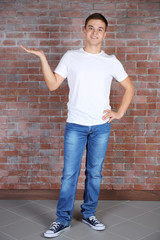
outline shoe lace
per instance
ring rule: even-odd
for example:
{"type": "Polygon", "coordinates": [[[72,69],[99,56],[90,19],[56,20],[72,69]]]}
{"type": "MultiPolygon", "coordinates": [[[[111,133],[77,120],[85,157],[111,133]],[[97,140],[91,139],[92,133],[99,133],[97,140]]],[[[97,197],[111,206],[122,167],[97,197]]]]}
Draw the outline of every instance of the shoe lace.
{"type": "Polygon", "coordinates": [[[58,229],[57,228],[61,225],[59,222],[54,222],[50,225],[50,229],[54,231],[58,229]]]}
{"type": "Polygon", "coordinates": [[[95,216],[91,216],[89,219],[92,221],[93,221],[97,224],[101,223],[100,222],[95,216]]]}

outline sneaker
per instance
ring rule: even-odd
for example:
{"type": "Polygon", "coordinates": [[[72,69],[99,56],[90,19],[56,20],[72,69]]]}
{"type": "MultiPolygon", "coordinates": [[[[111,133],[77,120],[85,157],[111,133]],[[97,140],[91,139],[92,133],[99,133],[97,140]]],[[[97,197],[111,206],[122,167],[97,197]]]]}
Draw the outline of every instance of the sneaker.
{"type": "Polygon", "coordinates": [[[82,222],[83,222],[89,225],[93,230],[98,230],[96,231],[103,230],[105,229],[105,225],[98,220],[97,220],[95,216],[92,216],[87,219],[84,219],[83,217],[82,222]]]}
{"type": "Polygon", "coordinates": [[[53,222],[50,226],[49,230],[48,230],[44,233],[44,237],[49,238],[55,237],[59,236],[62,232],[70,228],[70,226],[65,226],[63,225],[59,222],[53,222]]]}

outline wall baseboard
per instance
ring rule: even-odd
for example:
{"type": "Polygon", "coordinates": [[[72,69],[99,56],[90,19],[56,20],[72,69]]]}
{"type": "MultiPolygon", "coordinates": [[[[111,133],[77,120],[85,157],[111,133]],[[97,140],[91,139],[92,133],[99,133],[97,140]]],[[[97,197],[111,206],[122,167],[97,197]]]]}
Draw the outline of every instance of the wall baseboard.
{"type": "MultiPolygon", "coordinates": [[[[160,191],[147,191],[149,190],[142,191],[138,191],[118,190],[100,190],[99,200],[117,200],[146,201],[160,201],[160,191]]],[[[0,190],[0,200],[57,200],[59,196],[59,190],[55,189],[51,190],[0,190]]],[[[82,200],[83,198],[83,190],[77,190],[76,196],[76,200],[82,200]]]]}

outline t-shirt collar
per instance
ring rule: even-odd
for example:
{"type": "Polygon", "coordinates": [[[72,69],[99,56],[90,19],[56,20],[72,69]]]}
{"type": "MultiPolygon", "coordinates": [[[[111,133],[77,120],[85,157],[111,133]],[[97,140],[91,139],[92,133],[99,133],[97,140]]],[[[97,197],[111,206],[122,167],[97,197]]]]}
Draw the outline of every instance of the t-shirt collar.
{"type": "Polygon", "coordinates": [[[103,54],[104,52],[102,49],[101,52],[97,54],[93,54],[86,51],[82,48],[79,49],[82,51],[82,52],[91,56],[98,56],[103,54]]]}

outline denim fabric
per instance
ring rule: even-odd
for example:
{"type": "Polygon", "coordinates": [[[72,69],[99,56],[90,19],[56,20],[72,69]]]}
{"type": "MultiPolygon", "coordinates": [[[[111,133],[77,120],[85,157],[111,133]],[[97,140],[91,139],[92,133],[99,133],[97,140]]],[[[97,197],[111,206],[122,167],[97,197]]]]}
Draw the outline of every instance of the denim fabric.
{"type": "Polygon", "coordinates": [[[100,125],[88,126],[80,125],[72,123],[66,123],[64,141],[64,163],[63,176],[61,180],[61,189],[58,203],[57,208],[57,217],[56,221],[61,223],[66,226],[69,226],[72,219],[72,213],[74,206],[74,202],[75,198],[78,179],[80,172],[81,162],[84,150],[86,146],[86,169],[85,173],[86,175],[84,197],[84,202],[81,206],[81,211],[84,218],[87,218],[91,216],[95,215],[95,210],[97,206],[98,202],[98,198],[100,189],[100,185],[102,177],[101,173],[104,160],[107,148],[110,132],[111,124],[107,123],[100,125]]]}

